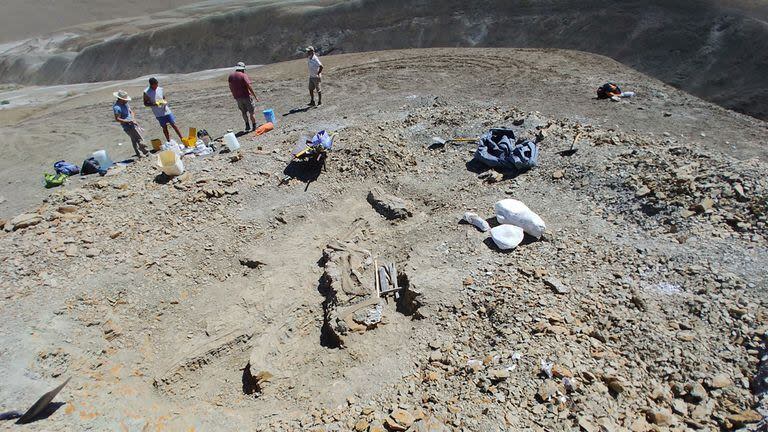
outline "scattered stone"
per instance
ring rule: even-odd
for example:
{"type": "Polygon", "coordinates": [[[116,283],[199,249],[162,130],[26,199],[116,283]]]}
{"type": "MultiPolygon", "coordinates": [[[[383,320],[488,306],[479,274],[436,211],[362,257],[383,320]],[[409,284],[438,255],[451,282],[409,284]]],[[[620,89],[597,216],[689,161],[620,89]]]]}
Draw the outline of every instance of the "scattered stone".
{"type": "Polygon", "coordinates": [[[380,422],[376,421],[376,422],[370,424],[368,431],[369,432],[387,432],[387,430],[380,422]]]}
{"type": "Polygon", "coordinates": [[[22,214],[13,218],[6,224],[5,229],[7,231],[13,231],[30,227],[38,224],[44,220],[41,215],[33,213],[29,213],[27,214],[22,214]]]}
{"type": "Polygon", "coordinates": [[[432,362],[442,362],[443,360],[443,356],[441,352],[436,350],[430,353],[429,357],[429,361],[432,362]]]}
{"type": "Polygon", "coordinates": [[[739,183],[733,184],[733,188],[736,193],[737,199],[740,202],[748,202],[750,198],[746,195],[742,185],[739,183]]]}
{"type": "Polygon", "coordinates": [[[101,250],[97,248],[89,248],[85,250],[85,256],[91,258],[97,257],[101,254],[101,250]]]}
{"type": "Polygon", "coordinates": [[[691,418],[698,420],[703,420],[707,419],[711,417],[714,406],[714,401],[710,399],[695,406],[691,413],[691,418]]]}
{"type": "Polygon", "coordinates": [[[675,417],[669,410],[665,409],[655,409],[647,412],[646,417],[649,422],[656,425],[661,426],[669,426],[675,423],[675,417]]]}
{"type": "Polygon", "coordinates": [[[382,304],[376,304],[375,306],[371,307],[364,308],[355,312],[353,316],[353,320],[359,324],[365,325],[369,329],[374,327],[380,323],[382,319],[383,309],[382,304]]]}
{"type": "Polygon", "coordinates": [[[689,400],[694,403],[698,403],[706,399],[708,395],[702,384],[698,382],[693,382],[685,385],[685,390],[687,394],[689,400]]]}
{"type": "Polygon", "coordinates": [[[102,324],[102,328],[104,335],[105,339],[110,342],[115,339],[122,335],[122,328],[120,327],[111,320],[108,320],[102,324]]]}
{"type": "Polygon", "coordinates": [[[669,392],[664,386],[660,385],[656,385],[652,391],[650,396],[652,400],[657,401],[664,401],[669,399],[669,392]]]}
{"type": "Polygon", "coordinates": [[[380,187],[374,187],[369,193],[367,198],[369,202],[374,208],[378,212],[388,219],[404,219],[412,216],[412,213],[410,204],[400,198],[387,194],[380,187]]]}
{"type": "Polygon", "coordinates": [[[555,170],[552,174],[552,178],[555,179],[560,179],[564,177],[564,172],[561,170],[555,170]]]}
{"type": "Polygon", "coordinates": [[[398,431],[405,431],[408,429],[405,426],[400,424],[396,421],[390,417],[385,419],[384,423],[384,427],[389,431],[393,432],[398,431]]]}
{"type": "Polygon", "coordinates": [[[557,384],[552,380],[547,379],[540,385],[537,392],[537,396],[540,402],[548,402],[558,394],[559,390],[557,384]]]}
{"type": "Polygon", "coordinates": [[[274,376],[268,371],[264,370],[260,370],[254,371],[249,363],[246,368],[245,375],[248,383],[250,387],[250,391],[246,393],[262,392],[265,384],[271,381],[274,376]]]}
{"type": "Polygon", "coordinates": [[[672,409],[674,413],[684,416],[688,416],[688,407],[687,405],[683,400],[679,399],[674,399],[671,404],[672,409]]]}
{"type": "Polygon", "coordinates": [[[416,420],[414,416],[409,412],[400,408],[396,408],[390,415],[390,418],[395,421],[399,425],[400,425],[406,429],[410,427],[416,420]]]}
{"type": "Polygon", "coordinates": [[[691,210],[686,209],[682,209],[680,213],[682,217],[687,218],[692,216],[696,214],[696,212],[691,210]]]}
{"type": "Polygon", "coordinates": [[[433,416],[428,416],[428,417],[415,421],[408,431],[409,432],[449,432],[450,430],[446,425],[439,420],[433,416]]]}
{"type": "Polygon", "coordinates": [[[731,414],[726,417],[727,422],[730,423],[730,429],[733,429],[745,426],[749,424],[758,422],[762,420],[762,416],[757,412],[750,409],[746,409],[737,414],[731,414]]]}
{"type": "Polygon", "coordinates": [[[609,376],[607,377],[603,377],[603,381],[610,391],[616,394],[620,394],[625,392],[626,386],[623,380],[617,377],[609,376]]]}
{"type": "Polygon", "coordinates": [[[648,195],[651,193],[651,189],[644,185],[643,185],[637,189],[635,195],[638,197],[643,197],[648,195]]]}
{"type": "Polygon", "coordinates": [[[251,269],[257,269],[267,264],[265,262],[261,261],[258,257],[250,255],[245,255],[239,259],[240,264],[251,269]]]}
{"type": "Polygon", "coordinates": [[[721,373],[714,376],[711,381],[711,387],[716,389],[720,389],[728,387],[732,385],[732,381],[728,375],[724,373],[721,373]]]}
{"type": "Polygon", "coordinates": [[[557,364],[552,366],[552,376],[558,378],[571,378],[574,376],[572,372],[568,369],[561,365],[557,364]]]}
{"type": "Polygon", "coordinates": [[[69,213],[73,213],[77,211],[77,206],[71,205],[65,205],[58,207],[57,211],[60,213],[64,214],[69,213]]]}
{"type": "Polygon", "coordinates": [[[710,198],[705,198],[697,204],[694,208],[696,211],[701,212],[706,212],[713,209],[714,205],[714,201],[710,198]]]}
{"type": "Polygon", "coordinates": [[[109,239],[115,239],[122,235],[122,231],[115,231],[111,233],[109,237],[111,238],[109,239]]]}
{"type": "Polygon", "coordinates": [[[355,423],[354,430],[357,432],[364,432],[368,429],[369,425],[368,421],[365,420],[365,419],[361,419],[355,423]]]}
{"type": "Polygon", "coordinates": [[[578,416],[578,424],[582,431],[587,432],[598,432],[600,429],[597,425],[583,416],[578,416]]]}
{"type": "Polygon", "coordinates": [[[562,283],[558,278],[551,276],[543,278],[543,282],[549,287],[557,294],[566,294],[571,291],[567,286],[562,283]]]}
{"type": "Polygon", "coordinates": [[[492,381],[496,381],[496,382],[505,380],[509,378],[510,374],[508,370],[504,369],[494,369],[489,372],[489,377],[492,381]]]}

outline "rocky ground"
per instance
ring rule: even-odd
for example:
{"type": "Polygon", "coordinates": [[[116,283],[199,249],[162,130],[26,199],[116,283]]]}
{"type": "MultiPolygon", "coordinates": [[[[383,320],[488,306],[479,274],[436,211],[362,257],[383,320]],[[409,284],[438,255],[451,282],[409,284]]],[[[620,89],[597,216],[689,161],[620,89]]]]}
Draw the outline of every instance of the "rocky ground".
{"type": "MultiPolygon", "coordinates": [[[[69,376],[73,379],[56,400],[64,403],[49,417],[26,427],[31,430],[321,430],[392,431],[581,430],[588,431],[754,430],[768,411],[761,358],[766,339],[766,207],[765,124],[700,101],[600,57],[563,51],[504,50],[441,50],[393,52],[338,57],[329,63],[324,107],[278,117],[278,128],[262,137],[242,136],[242,151],[185,160],[187,173],[171,180],[161,176],[148,159],[132,163],[100,177],[72,181],[38,205],[6,219],[0,241],[2,326],[0,411],[22,409],[69,376]],[[473,143],[430,148],[431,137],[473,136],[503,124],[540,143],[539,167],[519,174],[489,172],[471,163],[473,143]],[[504,197],[523,201],[547,222],[547,233],[508,252],[497,250],[487,234],[459,221],[465,211],[474,211],[493,223],[493,204],[504,197]],[[325,169],[291,162],[289,153],[299,138],[322,128],[339,132],[325,169]],[[346,313],[373,295],[373,264],[396,264],[403,295],[369,303],[369,313],[346,313]],[[623,76],[639,97],[617,103],[590,99],[603,73],[623,76]],[[546,92],[556,81],[558,95],[546,92]]],[[[175,86],[177,117],[218,134],[234,121],[226,89],[215,81],[175,86]]],[[[281,114],[304,100],[300,62],[270,66],[255,73],[261,95],[281,114]]],[[[83,98],[78,108],[62,112],[45,109],[20,124],[29,129],[85,122],[104,110],[105,103],[83,98]]]]}

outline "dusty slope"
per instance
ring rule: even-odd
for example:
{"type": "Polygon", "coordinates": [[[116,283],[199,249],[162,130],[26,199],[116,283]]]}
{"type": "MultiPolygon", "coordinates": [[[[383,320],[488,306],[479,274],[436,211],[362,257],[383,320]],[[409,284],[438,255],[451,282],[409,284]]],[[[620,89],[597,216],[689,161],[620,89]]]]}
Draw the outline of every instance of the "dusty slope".
{"type": "MultiPolygon", "coordinates": [[[[376,68],[383,67],[410,72],[425,68],[441,79],[463,80],[467,67],[488,78],[479,86],[470,83],[462,84],[461,93],[452,87],[441,91],[442,95],[485,94],[528,110],[538,110],[552,117],[565,116],[576,119],[590,119],[597,124],[659,135],[659,130],[683,137],[687,143],[706,145],[719,153],[725,152],[737,158],[766,157],[764,142],[767,124],[722,109],[675,90],[606,58],[581,54],[558,54],[548,60],[549,53],[562,53],[556,50],[408,51],[409,57],[401,60],[400,51],[326,57],[328,81],[333,85],[344,86],[328,94],[346,91],[346,83],[364,79],[361,73],[375,73],[376,68]],[[628,87],[642,94],[637,105],[606,106],[593,100],[593,88],[606,80],[621,77],[628,87]],[[422,55],[431,58],[428,65],[418,65],[422,55]],[[549,89],[554,81],[558,86],[558,93],[553,95],[549,89]],[[479,59],[470,58],[473,52],[486,53],[479,59]],[[728,125],[718,121],[721,117],[730,119],[728,125]],[[454,61],[453,53],[466,53],[454,61]],[[453,72],[449,68],[461,68],[453,72]]],[[[0,195],[6,198],[0,206],[0,217],[8,218],[35,204],[47,193],[40,185],[41,174],[49,170],[54,161],[61,159],[80,162],[90,152],[104,148],[117,159],[132,155],[124,133],[109,117],[112,94],[120,83],[97,84],[95,92],[86,87],[42,93],[51,99],[49,104],[18,110],[0,110],[0,144],[10,149],[0,161],[0,167],[7,176],[0,184],[0,195]]],[[[163,82],[171,96],[182,128],[192,119],[220,136],[226,129],[240,127],[241,120],[235,106],[227,102],[226,72],[222,72],[219,79],[178,84],[173,76],[163,82]],[[175,96],[178,86],[200,89],[201,93],[180,98],[175,96]],[[205,110],[206,98],[212,95],[222,98],[213,109],[205,110]]],[[[257,74],[257,88],[265,92],[271,106],[279,113],[303,104],[305,61],[295,61],[265,68],[257,74]]],[[[140,118],[148,128],[150,138],[162,136],[148,111],[137,108],[140,118]]],[[[144,83],[125,85],[134,97],[140,96],[144,83]]],[[[400,86],[406,83],[394,83],[387,86],[400,86]]],[[[383,84],[370,84],[378,88],[383,84]]]]}
{"type": "Polygon", "coordinates": [[[91,22],[122,18],[136,17],[173,9],[186,4],[199,2],[199,0],[151,0],[124,2],[118,2],[103,0],[91,0],[87,2],[75,0],[58,0],[54,2],[43,0],[5,0],[2,5],[2,14],[0,18],[0,43],[10,42],[51,33],[63,28],[91,22]],[[41,13],[44,9],[47,13],[41,13]]]}
{"type": "Polygon", "coordinates": [[[499,0],[467,1],[348,1],[315,0],[286,2],[259,1],[240,6],[184,8],[171,14],[92,24],[41,40],[32,40],[4,52],[0,59],[1,81],[44,84],[125,79],[153,72],[184,72],[227,66],[244,57],[251,63],[267,63],[295,58],[306,44],[318,45],[323,52],[343,53],[399,48],[438,47],[519,47],[576,49],[606,55],[668,83],[723,106],[765,119],[768,94],[762,78],[767,74],[765,50],[756,49],[768,39],[767,13],[764,5],[741,2],[689,0],[622,1],[618,2],[561,0],[541,2],[499,0]]]}
{"type": "MultiPolygon", "coordinates": [[[[766,330],[766,192],[763,137],[765,124],[705,103],[598,56],[571,52],[525,50],[421,50],[329,57],[325,107],[279,118],[279,129],[263,137],[244,140],[243,159],[232,163],[226,154],[187,161],[190,176],[166,183],[148,163],[137,163],[112,176],[73,182],[38,209],[47,220],[29,228],[0,235],[2,338],[0,374],[12,378],[0,390],[0,410],[19,408],[68,375],[75,377],[60,399],[67,404],[30,430],[114,429],[219,430],[374,430],[392,414],[403,424],[423,415],[454,430],[570,430],[574,427],[644,430],[727,429],[754,422],[757,399],[748,390],[766,330]],[[391,302],[384,306],[385,325],[349,337],[343,350],[323,346],[323,248],[339,239],[350,239],[382,261],[395,261],[419,296],[419,315],[399,313],[391,302]],[[471,148],[426,149],[430,136],[475,135],[491,126],[514,123],[521,135],[543,134],[541,167],[512,179],[489,184],[467,168],[471,148]],[[549,234],[506,254],[491,247],[486,235],[456,221],[466,209],[490,216],[493,202],[506,196],[521,199],[546,218],[549,234]],[[299,179],[280,185],[292,146],[301,134],[325,128],[341,133],[326,170],[308,185],[299,179]],[[591,100],[584,90],[604,70],[623,75],[645,97],[619,103],[591,100]],[[385,221],[365,200],[374,185],[410,201],[415,215],[401,222],[385,221]],[[254,395],[243,375],[248,361],[275,376],[254,395]],[[571,291],[559,296],[544,284],[547,277],[559,278],[571,291]],[[584,130],[573,158],[560,156],[579,129],[584,130]],[[556,364],[552,379],[540,374],[542,360],[556,364]],[[557,99],[545,91],[554,79],[563,84],[557,99]],[[253,269],[240,265],[243,259],[265,263],[253,269]],[[724,152],[725,130],[731,137],[730,151],[724,152]],[[754,132],[734,139],[734,129],[754,132]]],[[[240,123],[223,83],[168,83],[180,121],[217,132],[240,123]]],[[[253,73],[263,98],[280,113],[304,103],[302,62],[271,65],[253,73]]],[[[30,131],[82,125],[87,135],[101,127],[91,122],[110,106],[90,94],[40,112],[22,125],[30,131]]],[[[293,173],[312,181],[307,170],[293,173]]]]}

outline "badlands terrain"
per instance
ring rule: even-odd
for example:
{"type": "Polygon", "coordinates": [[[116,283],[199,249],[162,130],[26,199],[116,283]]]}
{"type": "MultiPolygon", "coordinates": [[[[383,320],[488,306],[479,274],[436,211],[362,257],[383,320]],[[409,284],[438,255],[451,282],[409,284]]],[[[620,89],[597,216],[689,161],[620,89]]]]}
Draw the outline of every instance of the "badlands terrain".
{"type": "MultiPolygon", "coordinates": [[[[52,91],[35,104],[0,111],[4,146],[0,246],[0,375],[0,411],[24,410],[42,394],[71,377],[45,418],[24,427],[0,421],[9,430],[99,430],[492,431],[497,430],[602,431],[756,430],[767,414],[765,341],[767,333],[766,123],[706,102],[600,55],[551,49],[425,49],[325,56],[324,106],[304,111],[306,61],[299,60],[250,69],[262,109],[273,108],[278,115],[276,130],[262,136],[242,135],[240,151],[184,160],[188,172],[172,180],[160,175],[151,158],[126,164],[101,177],[73,178],[48,196],[39,184],[42,170],[61,158],[78,163],[91,151],[104,147],[116,161],[131,156],[122,131],[110,121],[111,92],[121,85],[138,98],[144,82],[103,83],[66,95],[52,91]],[[523,173],[495,173],[472,164],[473,143],[431,146],[432,138],[475,137],[497,126],[507,126],[539,142],[539,167],[523,173]],[[458,221],[469,210],[493,221],[493,204],[506,197],[523,201],[547,222],[542,240],[528,238],[514,251],[500,252],[486,234],[458,221]],[[375,316],[373,264],[396,264],[403,295],[379,300],[380,321],[345,313],[365,301],[375,316]],[[321,130],[339,133],[325,168],[292,162],[290,152],[300,138],[321,130]],[[594,99],[594,88],[611,79],[638,97],[615,102],[594,99]],[[371,192],[403,200],[402,218],[387,220],[371,192]],[[347,316],[354,321],[345,332],[337,324],[347,316]]],[[[181,127],[205,128],[215,137],[242,125],[222,70],[207,80],[171,75],[161,79],[181,127]]],[[[148,110],[133,105],[151,138],[161,135],[148,110]]]]}
{"type": "Polygon", "coordinates": [[[31,85],[67,84],[132,78],[153,73],[184,73],[229,66],[241,60],[257,65],[295,59],[307,44],[315,45],[321,54],[362,52],[387,49],[446,47],[492,47],[573,49],[605,55],[671,85],[725,107],[763,119],[768,118],[768,88],[765,84],[768,51],[762,48],[768,38],[768,7],[764,1],[736,0],[558,0],[540,1],[518,0],[289,0],[211,0],[193,4],[188,0],[114,2],[102,0],[4,0],[0,12],[0,83],[31,85]]]}

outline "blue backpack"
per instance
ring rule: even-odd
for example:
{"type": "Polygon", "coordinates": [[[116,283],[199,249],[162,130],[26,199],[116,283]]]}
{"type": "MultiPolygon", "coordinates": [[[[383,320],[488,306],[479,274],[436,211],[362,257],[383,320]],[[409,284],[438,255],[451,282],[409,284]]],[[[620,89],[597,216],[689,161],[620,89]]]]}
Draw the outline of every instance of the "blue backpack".
{"type": "Polygon", "coordinates": [[[79,173],[80,171],[79,167],[73,164],[61,160],[54,163],[54,168],[57,174],[63,174],[69,176],[71,176],[79,173]]]}

